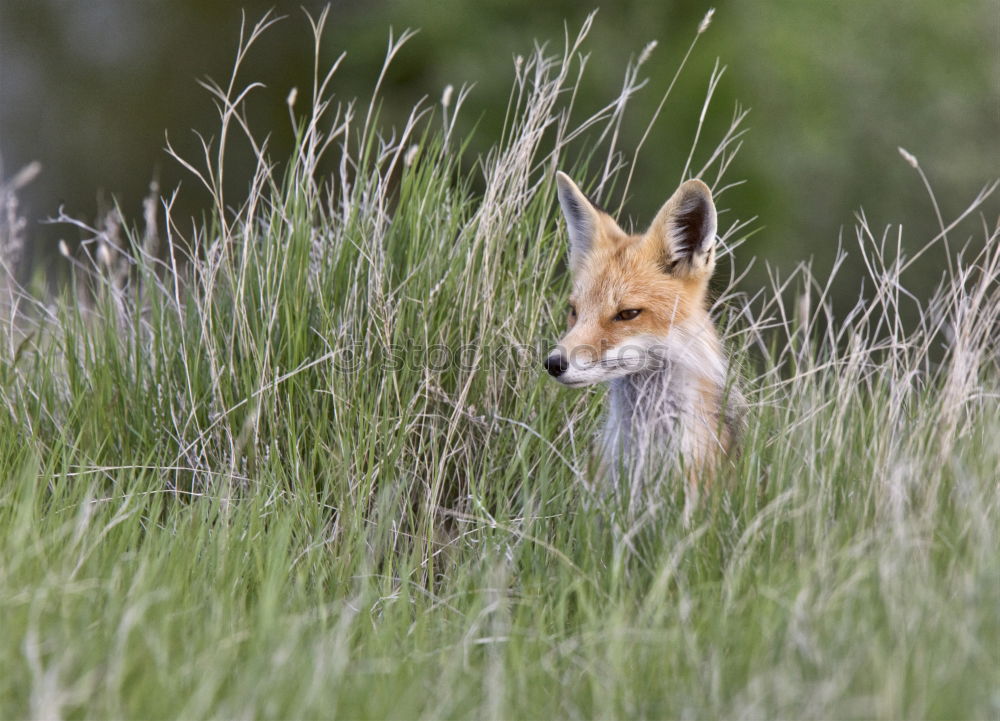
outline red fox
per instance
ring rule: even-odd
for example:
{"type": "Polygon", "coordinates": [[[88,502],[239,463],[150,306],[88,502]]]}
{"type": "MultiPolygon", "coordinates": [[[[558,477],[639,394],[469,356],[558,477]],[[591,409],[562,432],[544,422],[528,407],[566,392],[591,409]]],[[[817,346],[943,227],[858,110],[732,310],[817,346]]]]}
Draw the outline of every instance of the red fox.
{"type": "Polygon", "coordinates": [[[682,464],[695,491],[736,441],[739,404],[735,390],[727,388],[728,362],[707,308],[708,283],[715,266],[716,212],[710,189],[700,180],[687,180],[665,203],[644,235],[627,235],[609,215],[592,203],[569,177],[560,171],[557,175],[558,198],[568,226],[572,292],[569,300],[568,331],[544,362],[545,370],[561,383],[572,388],[610,381],[609,406],[599,455],[603,472],[615,475],[623,463],[627,465],[633,486],[636,478],[682,464]]]}

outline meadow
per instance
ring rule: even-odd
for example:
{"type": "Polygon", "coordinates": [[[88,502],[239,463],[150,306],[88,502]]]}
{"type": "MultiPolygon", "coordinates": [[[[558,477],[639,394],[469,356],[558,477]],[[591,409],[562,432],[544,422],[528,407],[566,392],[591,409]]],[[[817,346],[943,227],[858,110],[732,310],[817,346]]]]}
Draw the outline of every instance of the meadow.
{"type": "MultiPolygon", "coordinates": [[[[268,23],[247,24],[231,80],[206,86],[220,109],[220,124],[199,158],[177,157],[205,192],[206,215],[193,224],[171,215],[172,194],[152,195],[140,218],[116,209],[96,223],[61,217],[87,237],[81,248],[63,247],[67,280],[57,292],[12,272],[23,242],[16,197],[27,175],[0,183],[5,280],[0,387],[0,718],[986,718],[1000,714],[1000,229],[982,210],[995,182],[938,227],[871,227],[863,214],[831,241],[865,262],[866,278],[808,264],[760,289],[741,289],[741,241],[755,230],[751,208],[719,214],[723,261],[713,307],[750,408],[740,453],[705,488],[688,519],[682,478],[643,497],[639,513],[592,488],[587,457],[601,417],[603,390],[564,390],[546,377],[540,363],[564,323],[566,237],[555,199],[554,170],[565,169],[611,210],[628,195],[633,164],[656,148],[618,146],[618,131],[642,76],[643,52],[623,72],[622,93],[599,109],[573,106],[589,25],[516,60],[503,132],[487,154],[470,158],[455,125],[467,88],[418,105],[405,126],[382,126],[378,89],[352,104],[334,98],[338,67],[324,68],[287,98],[297,151],[279,164],[267,154],[267,129],[250,128],[241,109],[255,88],[239,67],[268,23]],[[943,258],[939,287],[926,292],[907,287],[910,264],[930,252],[943,258]],[[224,180],[228,157],[249,152],[257,165],[248,192],[233,196],[224,180]],[[834,309],[829,289],[842,283],[858,289],[856,306],[834,309]]],[[[745,140],[740,108],[722,138],[693,135],[687,168],[663,168],[664,199],[684,176],[705,178],[725,210],[728,171],[745,140]]],[[[386,63],[405,50],[406,33],[391,40],[386,63]]],[[[918,182],[928,182],[917,158],[902,150],[918,182]]],[[[326,15],[313,20],[318,50],[326,15]]]]}

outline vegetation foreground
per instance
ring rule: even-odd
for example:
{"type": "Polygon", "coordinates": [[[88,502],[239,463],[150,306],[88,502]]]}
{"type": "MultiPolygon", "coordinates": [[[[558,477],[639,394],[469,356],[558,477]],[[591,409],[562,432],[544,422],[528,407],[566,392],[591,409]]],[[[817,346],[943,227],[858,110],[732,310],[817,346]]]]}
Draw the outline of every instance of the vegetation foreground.
{"type": "MultiPolygon", "coordinates": [[[[169,196],[135,227],[112,213],[64,263],[74,269],[69,288],[57,302],[6,280],[0,373],[0,716],[131,718],[995,717],[1000,711],[1000,402],[1000,238],[976,212],[994,186],[941,228],[873,231],[861,216],[851,251],[867,259],[868,279],[817,277],[807,265],[751,297],[724,288],[714,309],[741,370],[750,411],[741,455],[707,489],[685,522],[684,483],[647,491],[640,505],[589,487],[587,451],[599,420],[599,393],[563,390],[546,378],[539,362],[563,323],[565,230],[556,221],[554,169],[602,168],[587,188],[600,200],[627,197],[630,160],[614,143],[639,67],[628,67],[621,97],[590,114],[571,107],[586,27],[553,57],[541,50],[518,61],[505,132],[489,155],[473,163],[452,131],[464,94],[447,90],[438,108],[417,107],[407,127],[381,131],[377,102],[337,106],[330,101],[333,71],[288,100],[299,140],[297,153],[279,174],[242,120],[243,84],[214,87],[223,126],[200,161],[182,160],[206,190],[214,212],[194,230],[173,222],[169,196]],[[239,140],[259,161],[248,200],[225,197],[222,167],[239,140]],[[948,256],[941,287],[927,298],[906,290],[906,269],[925,250],[948,256]],[[844,281],[859,285],[859,304],[833,315],[825,290],[844,281]]],[[[707,151],[695,143],[684,175],[705,178],[725,206],[723,175],[741,141],[739,110],[729,132],[707,151]]],[[[4,261],[11,272],[21,245],[15,193],[24,176],[0,186],[4,261]]],[[[749,224],[722,213],[721,245],[730,258],[749,224]]],[[[240,58],[266,26],[266,20],[246,32],[240,58]]]]}

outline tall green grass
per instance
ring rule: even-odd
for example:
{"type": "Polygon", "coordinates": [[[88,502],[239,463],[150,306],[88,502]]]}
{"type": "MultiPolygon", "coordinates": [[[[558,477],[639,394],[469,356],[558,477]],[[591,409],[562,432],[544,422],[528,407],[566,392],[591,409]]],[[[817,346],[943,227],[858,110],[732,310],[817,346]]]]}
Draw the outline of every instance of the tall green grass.
{"type": "MultiPolygon", "coordinates": [[[[601,168],[586,184],[606,204],[626,196],[633,149],[617,148],[617,133],[643,58],[627,68],[621,96],[599,110],[572,107],[586,32],[517,60],[505,131],[486,158],[467,158],[454,128],[465,92],[447,91],[438,106],[419,105],[404,128],[382,127],[377,101],[334,104],[335,68],[288,98],[298,150],[279,170],[241,111],[248,91],[238,66],[269,21],[245,29],[232,82],[210,88],[220,106],[222,126],[200,159],[180,159],[205,186],[212,214],[192,231],[171,214],[171,196],[147,205],[144,223],[130,224],[118,212],[91,229],[82,250],[65,249],[73,283],[55,300],[28,291],[8,272],[0,382],[0,717],[176,718],[985,717],[1000,714],[1000,443],[1000,247],[996,226],[974,221],[990,185],[953,224],[874,233],[861,216],[854,249],[870,267],[866,283],[807,266],[750,296],[733,290],[747,258],[732,255],[749,223],[724,212],[720,224],[734,274],[715,307],[751,407],[741,453],[704,494],[688,520],[680,478],[630,517],[608,506],[588,474],[588,454],[601,411],[602,392],[567,391],[546,380],[538,362],[558,331],[567,284],[562,265],[566,242],[554,208],[553,170],[601,168]],[[949,266],[936,293],[917,297],[905,287],[909,259],[946,244],[949,266]],[[258,160],[247,196],[226,197],[223,171],[238,142],[258,160]],[[864,286],[856,308],[834,314],[825,294],[833,282],[864,286]]],[[[742,110],[712,151],[695,146],[688,172],[710,181],[725,206],[723,175],[742,140],[742,110]]],[[[19,245],[14,181],[1,186],[4,248],[19,245]]],[[[324,21],[313,21],[318,56],[324,21]]],[[[405,36],[391,41],[387,62],[398,52],[405,36]]]]}

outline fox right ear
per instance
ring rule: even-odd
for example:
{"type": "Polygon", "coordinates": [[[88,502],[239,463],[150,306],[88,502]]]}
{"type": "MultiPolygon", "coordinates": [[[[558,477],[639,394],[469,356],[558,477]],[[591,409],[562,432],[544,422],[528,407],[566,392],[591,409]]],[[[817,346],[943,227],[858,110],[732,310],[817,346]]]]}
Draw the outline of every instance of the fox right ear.
{"type": "Polygon", "coordinates": [[[717,226],[717,215],[710,188],[700,180],[692,179],[683,183],[661,209],[652,223],[649,233],[657,244],[662,244],[664,269],[679,276],[710,275],[715,266],[715,242],[717,226]]]}
{"type": "Polygon", "coordinates": [[[557,170],[558,199],[567,223],[570,245],[570,269],[574,270],[579,269],[592,248],[596,238],[600,221],[599,212],[578,187],[565,173],[557,170]]]}

